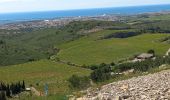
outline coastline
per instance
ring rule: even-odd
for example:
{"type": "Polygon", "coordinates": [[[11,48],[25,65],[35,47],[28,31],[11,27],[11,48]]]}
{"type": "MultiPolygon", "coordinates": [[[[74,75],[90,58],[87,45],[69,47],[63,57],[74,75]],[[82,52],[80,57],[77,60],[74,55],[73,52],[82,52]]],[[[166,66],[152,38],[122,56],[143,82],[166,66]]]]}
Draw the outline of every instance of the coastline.
{"type": "Polygon", "coordinates": [[[52,19],[35,20],[27,21],[21,21],[9,23],[4,24],[0,24],[0,29],[15,30],[23,29],[28,28],[36,28],[57,27],[63,26],[73,21],[82,21],[93,20],[108,21],[117,21],[119,18],[119,16],[109,15],[104,15],[100,16],[95,16],[91,17],[93,16],[82,17],[78,16],[79,17],[67,17],[52,19]]]}
{"type": "MultiPolygon", "coordinates": [[[[123,22],[127,20],[127,18],[131,18],[134,17],[138,18],[141,15],[154,16],[165,15],[169,15],[170,13],[170,11],[161,11],[157,12],[148,12],[136,14],[130,15],[117,15],[111,14],[113,15],[106,14],[94,16],[84,16],[66,17],[55,18],[39,19],[23,20],[9,21],[9,23],[1,23],[1,21],[2,21],[4,20],[0,20],[0,26],[0,30],[15,30],[26,29],[31,28],[29,29],[40,28],[44,28],[57,27],[55,28],[60,27],[66,25],[73,21],[84,21],[91,20],[108,21],[121,21],[123,22]]],[[[7,19],[6,21],[8,21],[7,19]]]]}
{"type": "Polygon", "coordinates": [[[0,13],[0,25],[15,23],[21,22],[34,21],[50,20],[67,19],[72,19],[82,17],[91,17],[108,16],[126,16],[139,14],[148,13],[165,12],[169,12],[170,10],[170,4],[165,4],[161,5],[152,5],[138,6],[120,7],[101,8],[83,9],[73,10],[69,10],[51,11],[28,12],[24,12],[8,13],[0,13]]]}

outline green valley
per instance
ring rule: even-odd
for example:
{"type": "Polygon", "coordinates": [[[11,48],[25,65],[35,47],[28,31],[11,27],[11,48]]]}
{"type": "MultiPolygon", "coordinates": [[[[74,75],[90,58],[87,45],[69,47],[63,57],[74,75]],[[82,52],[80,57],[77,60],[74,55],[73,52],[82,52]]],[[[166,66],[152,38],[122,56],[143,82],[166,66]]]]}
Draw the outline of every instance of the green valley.
{"type": "MultiPolygon", "coordinates": [[[[43,95],[41,96],[36,96],[33,92],[33,95],[27,95],[29,99],[34,98],[42,100],[44,96],[44,87],[47,83],[49,92],[48,96],[48,100],[56,100],[53,98],[57,98],[65,100],[67,95],[74,94],[79,96],[83,95],[79,91],[85,88],[81,87],[94,87],[102,85],[106,83],[143,74],[145,72],[159,71],[160,70],[158,65],[167,64],[168,67],[170,56],[164,57],[170,47],[170,27],[169,14],[162,14],[158,15],[150,14],[145,15],[123,16],[119,20],[113,21],[89,20],[85,20],[73,21],[66,25],[58,27],[34,28],[28,28],[16,30],[0,30],[0,81],[1,81],[7,84],[24,80],[26,84],[26,87],[33,87],[43,95]],[[140,61],[132,63],[131,61],[138,57],[139,55],[144,53],[153,54],[154,57],[150,59],[143,59],[140,61]],[[133,74],[127,75],[116,75],[112,77],[111,72],[112,74],[129,70],[135,70],[133,74]],[[76,88],[71,87],[72,83],[76,83],[80,86],[73,86],[76,88]],[[138,64],[141,68],[137,69],[138,64]],[[84,81],[88,81],[87,83],[84,81]],[[85,82],[84,84],[81,82],[85,82]],[[158,61],[159,63],[155,62],[158,61]]],[[[15,97],[10,99],[15,100],[15,97]]],[[[21,96],[23,99],[25,95],[21,96]]]]}

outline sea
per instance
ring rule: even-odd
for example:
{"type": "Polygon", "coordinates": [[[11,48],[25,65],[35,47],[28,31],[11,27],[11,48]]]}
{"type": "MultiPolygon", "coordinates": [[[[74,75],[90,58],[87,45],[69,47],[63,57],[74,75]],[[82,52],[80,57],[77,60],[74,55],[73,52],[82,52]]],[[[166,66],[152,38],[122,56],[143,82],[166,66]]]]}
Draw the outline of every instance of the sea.
{"type": "Polygon", "coordinates": [[[92,16],[109,15],[129,15],[145,13],[153,12],[170,11],[170,4],[165,4],[167,5],[156,5],[140,6],[122,7],[118,7],[102,8],[86,9],[74,10],[70,10],[52,11],[30,12],[12,13],[0,13],[0,24],[13,23],[13,22],[24,21],[41,20],[54,19],[68,17],[78,17],[82,16],[83,17],[88,16],[92,16]]]}

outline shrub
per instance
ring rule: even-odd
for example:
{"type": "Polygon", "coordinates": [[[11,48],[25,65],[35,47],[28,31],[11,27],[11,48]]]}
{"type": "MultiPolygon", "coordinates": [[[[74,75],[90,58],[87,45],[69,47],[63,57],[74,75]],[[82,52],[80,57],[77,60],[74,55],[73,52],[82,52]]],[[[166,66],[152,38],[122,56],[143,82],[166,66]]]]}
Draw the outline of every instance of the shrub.
{"type": "Polygon", "coordinates": [[[102,64],[100,64],[98,68],[94,70],[91,74],[91,79],[95,82],[101,82],[107,80],[109,80],[111,78],[111,74],[110,74],[112,70],[111,69],[110,65],[102,64]]]}
{"type": "Polygon", "coordinates": [[[71,88],[82,89],[84,89],[90,86],[90,81],[89,77],[85,76],[81,77],[76,75],[72,75],[74,76],[70,77],[68,81],[69,81],[70,85],[71,88]]]}
{"type": "Polygon", "coordinates": [[[150,49],[150,51],[149,49],[147,53],[155,55],[155,51],[152,49],[150,49]]]}

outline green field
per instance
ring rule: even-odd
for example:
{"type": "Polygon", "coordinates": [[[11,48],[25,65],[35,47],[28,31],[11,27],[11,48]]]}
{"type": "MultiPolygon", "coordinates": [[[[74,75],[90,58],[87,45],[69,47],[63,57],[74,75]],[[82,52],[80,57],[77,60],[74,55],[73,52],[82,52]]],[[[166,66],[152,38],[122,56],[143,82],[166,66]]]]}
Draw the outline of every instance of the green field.
{"type": "Polygon", "coordinates": [[[150,49],[154,49],[157,55],[164,55],[169,48],[170,46],[170,44],[166,43],[162,43],[158,42],[158,40],[164,37],[169,36],[168,34],[145,34],[133,37],[121,39],[114,38],[110,39],[97,40],[101,37],[107,34],[115,32],[106,30],[101,32],[95,33],[83,38],[81,38],[72,42],[67,43],[60,46],[61,50],[58,55],[58,57],[62,60],[68,61],[71,62],[78,64],[88,64],[86,65],[95,64],[99,64],[105,62],[105,63],[116,62],[123,59],[127,58],[132,57],[136,54],[140,54],[141,53],[146,52],[150,49]]]}
{"type": "Polygon", "coordinates": [[[67,65],[61,64],[47,60],[39,60],[41,61],[27,63],[18,65],[2,67],[0,69],[0,80],[2,80],[4,82],[8,82],[8,83],[20,81],[25,80],[27,86],[29,86],[31,84],[39,90],[43,92],[44,88],[44,84],[47,83],[49,86],[49,93],[52,94],[61,93],[61,94],[70,92],[68,85],[67,79],[74,74],[81,75],[79,76],[86,75],[90,75],[88,74],[92,71],[86,69],[69,66],[67,65]],[[37,86],[36,84],[38,83],[39,85],[37,86]]]}

